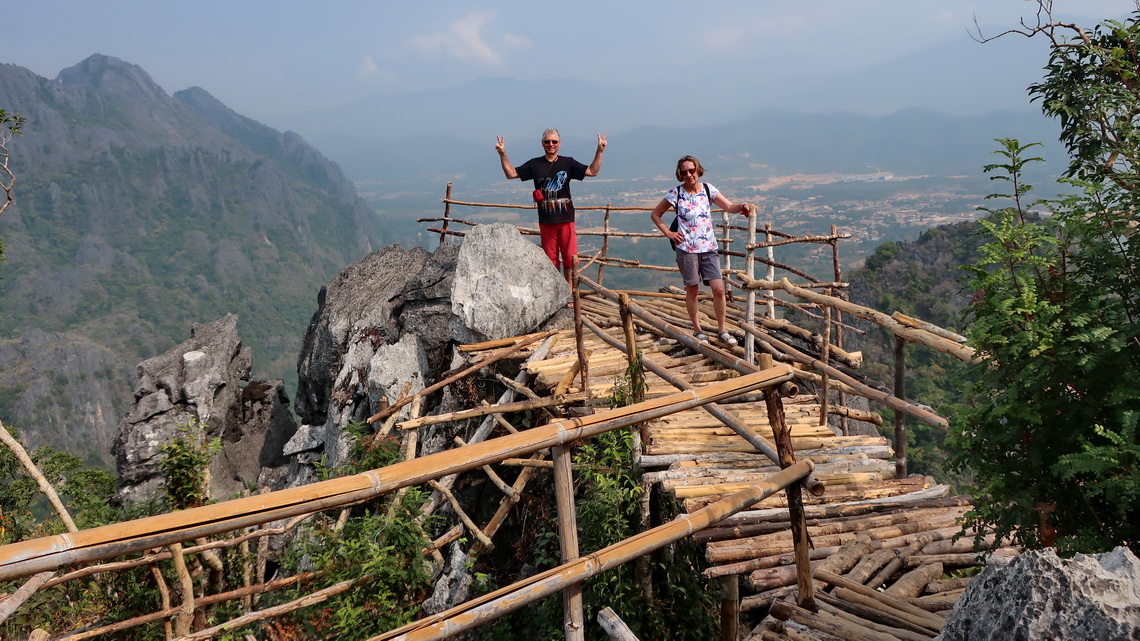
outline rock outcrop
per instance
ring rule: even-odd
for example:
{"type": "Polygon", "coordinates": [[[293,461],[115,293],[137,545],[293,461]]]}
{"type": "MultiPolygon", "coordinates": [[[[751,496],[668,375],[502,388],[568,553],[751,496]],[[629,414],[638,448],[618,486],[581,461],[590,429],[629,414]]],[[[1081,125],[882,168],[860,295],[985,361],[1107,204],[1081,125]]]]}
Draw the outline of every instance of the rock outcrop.
{"type": "Polygon", "coordinates": [[[205,426],[207,438],[219,438],[223,449],[211,464],[211,497],[225,500],[239,493],[247,487],[262,484],[280,487],[291,475],[290,462],[281,454],[285,444],[296,430],[281,381],[249,381],[252,361],[251,353],[237,337],[237,316],[229,315],[215,322],[193,326],[190,339],[162,355],[138,364],[134,405],[120,424],[113,449],[122,483],[119,496],[124,501],[140,501],[158,490],[161,479],[158,466],[162,456],[161,445],[175,438],[180,427],[193,419],[205,426]]]}
{"type": "MultiPolygon", "coordinates": [[[[298,363],[299,378],[296,410],[303,424],[285,452],[305,463],[323,458],[326,465],[336,465],[343,461],[348,448],[342,430],[351,421],[363,421],[404,394],[413,394],[434,383],[452,365],[454,345],[528,333],[555,319],[569,320],[565,304],[570,298],[568,285],[537,245],[526,239],[510,224],[481,225],[467,232],[462,245],[443,244],[433,254],[419,248],[386,247],[342,271],[319,293],[319,308],[310,323],[298,363]]],[[[447,411],[447,394],[423,410],[425,414],[447,411]]]]}
{"type": "Polygon", "coordinates": [[[1085,639],[1103,641],[1140,639],[1140,560],[1126,548],[1118,548],[1110,553],[1094,555],[1077,555],[1071,559],[1061,559],[1053,550],[1033,551],[1022,554],[1004,566],[990,566],[971,582],[952,612],[938,639],[945,641],[965,641],[983,639],[1031,640],[1042,639],[1085,639]]]}

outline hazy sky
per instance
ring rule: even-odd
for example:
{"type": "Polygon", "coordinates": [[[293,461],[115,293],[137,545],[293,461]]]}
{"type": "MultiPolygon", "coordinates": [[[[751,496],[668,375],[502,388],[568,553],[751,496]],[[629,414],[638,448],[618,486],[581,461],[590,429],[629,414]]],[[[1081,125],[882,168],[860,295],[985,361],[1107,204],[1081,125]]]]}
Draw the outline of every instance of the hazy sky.
{"type": "MultiPolygon", "coordinates": [[[[240,113],[284,130],[293,114],[332,108],[366,96],[452,86],[483,77],[508,77],[533,80],[573,77],[604,87],[646,83],[671,88],[662,100],[748,100],[761,83],[868,67],[964,34],[975,20],[983,25],[1013,27],[1021,19],[1034,20],[1037,2],[1022,0],[795,0],[675,1],[582,0],[557,4],[500,0],[496,2],[335,0],[328,2],[267,1],[39,0],[8,3],[3,12],[1,62],[18,64],[49,78],[96,52],[142,66],[169,94],[194,85],[202,87],[240,113]]],[[[1085,17],[1089,26],[1104,18],[1123,18],[1136,8],[1134,0],[1054,0],[1056,14],[1085,17]]]]}

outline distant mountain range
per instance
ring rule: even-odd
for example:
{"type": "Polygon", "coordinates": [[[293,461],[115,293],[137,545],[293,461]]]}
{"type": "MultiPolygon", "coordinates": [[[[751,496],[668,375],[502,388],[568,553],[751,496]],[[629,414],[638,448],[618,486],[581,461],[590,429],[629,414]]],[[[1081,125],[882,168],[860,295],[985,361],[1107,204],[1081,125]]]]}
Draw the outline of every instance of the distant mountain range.
{"type": "MultiPolygon", "coordinates": [[[[930,175],[980,175],[984,165],[994,162],[995,138],[1011,138],[1045,144],[1036,151],[1050,161],[1045,165],[1032,167],[1032,172],[1058,174],[1064,169],[1064,153],[1057,141],[1056,125],[1037,114],[1006,111],[977,116],[955,117],[923,108],[914,108],[875,118],[850,114],[799,114],[769,110],[729,124],[675,128],[655,126],[640,127],[622,135],[609,135],[602,176],[629,179],[671,175],[676,158],[691,153],[722,176],[758,176],[837,172],[869,173],[877,171],[930,175]]],[[[318,143],[355,180],[377,181],[386,185],[425,184],[435,191],[450,180],[478,188],[503,180],[492,137],[480,144],[448,136],[415,136],[392,141],[371,140],[363,135],[331,137],[318,143]]],[[[588,163],[597,144],[593,133],[563,130],[563,153],[588,163]]],[[[507,141],[508,156],[515,165],[541,153],[538,128],[532,137],[507,141]]]]}
{"type": "MultiPolygon", "coordinates": [[[[608,132],[611,143],[604,170],[605,177],[642,177],[669,173],[669,163],[684,153],[723,160],[725,171],[755,170],[759,164],[774,171],[845,171],[870,165],[894,172],[978,173],[988,161],[997,136],[1050,143],[1045,155],[1060,161],[1056,124],[1045,119],[1026,93],[1028,85],[1040,79],[1049,56],[1045,41],[1009,36],[981,44],[964,31],[954,41],[933,43],[925,51],[856,71],[789,78],[763,85],[745,81],[746,94],[730,86],[712,88],[694,100],[687,79],[678,78],[675,86],[647,86],[636,77],[623,87],[602,87],[570,78],[529,81],[507,78],[484,78],[453,88],[369,97],[327,111],[301,114],[295,119],[297,131],[339,163],[352,180],[404,181],[457,179],[479,183],[501,180],[493,150],[495,135],[506,135],[510,158],[517,163],[540,153],[539,139],[543,128],[553,126],[562,131],[564,153],[580,158],[591,155],[596,132],[608,132]],[[909,105],[901,111],[890,105],[909,105]]],[[[767,77],[780,60],[769,60],[756,76],[767,77]]]]}
{"type": "Polygon", "coordinates": [[[277,132],[229,110],[204,90],[196,87],[168,96],[141,67],[97,54],[47,80],[19,66],[0,64],[0,107],[28,118],[23,134],[10,142],[11,166],[17,177],[15,202],[0,222],[7,258],[0,271],[0,416],[35,445],[48,443],[104,460],[115,428],[131,398],[134,365],[188,338],[192,324],[215,321],[231,311],[239,316],[238,334],[253,348],[255,377],[292,379],[302,333],[317,304],[317,291],[339,270],[385,243],[378,219],[337,166],[295,134],[277,132]]]}

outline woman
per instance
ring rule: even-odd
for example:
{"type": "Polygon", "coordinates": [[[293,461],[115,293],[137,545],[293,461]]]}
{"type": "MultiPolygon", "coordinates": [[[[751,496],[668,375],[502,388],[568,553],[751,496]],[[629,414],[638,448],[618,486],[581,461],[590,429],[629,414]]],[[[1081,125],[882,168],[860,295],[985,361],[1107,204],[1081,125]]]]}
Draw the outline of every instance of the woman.
{"type": "Polygon", "coordinates": [[[675,175],[683,183],[671,190],[654,209],[651,215],[654,224],[675,246],[676,258],[685,286],[687,308],[697,341],[704,342],[708,340],[699,323],[698,310],[699,283],[703,280],[711,289],[719,339],[733,347],[738,342],[727,330],[725,293],[718,252],[718,246],[711,218],[713,204],[726,211],[749,215],[749,207],[746,203],[735,204],[730,201],[713,186],[700,180],[705,171],[697,158],[687,155],[678,160],[675,175]],[[662,220],[662,216],[670,207],[676,210],[678,218],[676,231],[670,230],[662,220]]]}

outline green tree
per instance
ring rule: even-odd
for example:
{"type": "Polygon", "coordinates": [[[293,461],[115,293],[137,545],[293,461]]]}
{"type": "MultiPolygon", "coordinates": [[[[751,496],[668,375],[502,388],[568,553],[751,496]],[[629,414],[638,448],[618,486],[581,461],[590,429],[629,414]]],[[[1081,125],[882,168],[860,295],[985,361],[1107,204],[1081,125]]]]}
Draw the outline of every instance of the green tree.
{"type": "Polygon", "coordinates": [[[1140,537],[1140,493],[1137,488],[1135,411],[1140,410],[1140,391],[1126,375],[1140,366],[1140,311],[1136,307],[1140,277],[1140,248],[1128,241],[1135,224],[1136,197],[1117,183],[1070,179],[1081,192],[1054,202],[1030,200],[1031,187],[1019,181],[1025,164],[1034,160],[1017,140],[1001,140],[1003,161],[985,169],[1011,185],[1008,206],[992,210],[982,225],[988,237],[979,262],[967,267],[974,298],[967,311],[973,322],[967,335],[984,360],[971,366],[966,398],[952,426],[953,464],[974,475],[975,508],[970,515],[971,525],[1029,547],[1056,546],[1063,551],[1097,552],[1122,544],[1136,548],[1140,537]],[[1044,208],[1050,216],[1033,215],[1044,208]]]}

